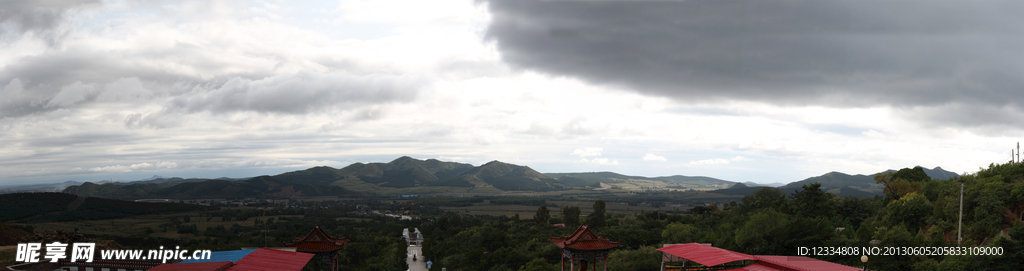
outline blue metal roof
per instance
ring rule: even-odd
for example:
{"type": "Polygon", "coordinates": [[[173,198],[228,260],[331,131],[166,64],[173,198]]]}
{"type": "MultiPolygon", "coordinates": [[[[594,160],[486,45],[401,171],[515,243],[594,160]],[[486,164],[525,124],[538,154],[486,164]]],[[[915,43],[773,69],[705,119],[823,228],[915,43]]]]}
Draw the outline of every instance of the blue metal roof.
{"type": "Polygon", "coordinates": [[[190,263],[205,262],[228,261],[235,262],[241,259],[257,249],[249,249],[247,250],[221,251],[215,251],[211,252],[210,259],[193,259],[185,260],[179,263],[190,263]]]}

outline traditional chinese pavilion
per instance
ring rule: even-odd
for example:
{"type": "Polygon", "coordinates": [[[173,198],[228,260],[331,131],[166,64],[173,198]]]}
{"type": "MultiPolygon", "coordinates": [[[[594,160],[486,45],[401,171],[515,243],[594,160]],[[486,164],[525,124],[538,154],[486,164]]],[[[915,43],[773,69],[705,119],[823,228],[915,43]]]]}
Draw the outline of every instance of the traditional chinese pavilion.
{"type": "Polygon", "coordinates": [[[330,265],[330,270],[337,270],[338,261],[336,251],[343,249],[349,239],[344,237],[340,238],[330,235],[325,232],[317,225],[306,236],[293,239],[293,243],[286,245],[288,247],[295,247],[295,251],[315,254],[314,258],[317,258],[330,265]]]}
{"type": "Polygon", "coordinates": [[[575,263],[580,261],[581,271],[586,270],[588,266],[588,260],[590,260],[595,271],[597,270],[597,260],[600,259],[604,262],[604,270],[607,271],[607,257],[610,250],[620,246],[619,242],[613,242],[600,237],[591,231],[587,226],[583,225],[578,228],[569,236],[549,237],[550,241],[561,249],[561,268],[564,271],[565,263],[566,258],[570,259],[570,271],[575,270],[575,263]]]}

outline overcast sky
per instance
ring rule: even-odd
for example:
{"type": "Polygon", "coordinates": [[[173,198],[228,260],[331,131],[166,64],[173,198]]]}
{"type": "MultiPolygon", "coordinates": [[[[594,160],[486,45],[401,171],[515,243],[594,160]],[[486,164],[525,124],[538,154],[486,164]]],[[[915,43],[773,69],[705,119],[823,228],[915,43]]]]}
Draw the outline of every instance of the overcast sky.
{"type": "Polygon", "coordinates": [[[250,1],[17,0],[0,2],[0,185],[68,181],[135,180],[157,175],[168,177],[252,177],[324,165],[339,168],[355,162],[387,162],[401,156],[479,164],[494,160],[529,166],[541,172],[609,171],[638,176],[709,176],[732,181],[791,182],[833,171],[860,175],[918,165],[964,173],[1009,159],[1024,126],[1024,22],[1022,1],[776,1],[772,0],[610,1],[464,0],[250,1]]]}

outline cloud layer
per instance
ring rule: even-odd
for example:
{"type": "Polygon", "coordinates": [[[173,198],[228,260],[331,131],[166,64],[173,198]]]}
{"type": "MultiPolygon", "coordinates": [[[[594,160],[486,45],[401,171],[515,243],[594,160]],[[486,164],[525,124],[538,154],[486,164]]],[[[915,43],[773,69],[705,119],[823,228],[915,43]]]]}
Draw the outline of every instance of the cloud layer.
{"type": "MultiPolygon", "coordinates": [[[[843,107],[866,107],[884,105],[907,108],[940,106],[953,103],[976,107],[1004,107],[1019,117],[1024,100],[1018,93],[1024,86],[1024,60],[1017,48],[1024,44],[1024,20],[1013,11],[1024,9],[1024,3],[1017,1],[987,1],[983,4],[960,1],[863,1],[751,0],[729,1],[700,0],[690,1],[578,1],[492,0],[487,2],[493,18],[486,34],[496,42],[504,60],[517,68],[576,77],[590,82],[619,86],[642,93],[668,97],[684,102],[743,100],[785,105],[821,105],[843,107]]],[[[971,114],[971,120],[986,122],[984,114],[971,114]]],[[[937,120],[954,114],[937,114],[937,120]]],[[[1019,120],[1004,120],[1013,124],[1022,124],[1019,120]]]]}
{"type": "Polygon", "coordinates": [[[9,38],[26,33],[31,33],[52,45],[57,43],[67,33],[67,29],[60,29],[65,22],[68,10],[98,4],[100,0],[48,0],[44,1],[22,0],[9,0],[3,2],[3,9],[0,9],[0,38],[9,38]]]}
{"type": "Polygon", "coordinates": [[[46,1],[7,1],[0,13],[0,155],[0,183],[139,179],[154,175],[192,177],[250,177],[323,165],[342,167],[354,162],[386,162],[403,155],[479,164],[495,160],[529,166],[543,172],[615,172],[640,176],[699,175],[738,181],[789,182],[835,170],[863,174],[917,165],[963,171],[1006,159],[1005,149],[1024,126],[1019,94],[1021,64],[1019,4],[999,0],[976,6],[961,2],[803,1],[625,1],[439,0],[427,2],[410,0],[320,2],[208,0],[156,1],[46,1]]]}

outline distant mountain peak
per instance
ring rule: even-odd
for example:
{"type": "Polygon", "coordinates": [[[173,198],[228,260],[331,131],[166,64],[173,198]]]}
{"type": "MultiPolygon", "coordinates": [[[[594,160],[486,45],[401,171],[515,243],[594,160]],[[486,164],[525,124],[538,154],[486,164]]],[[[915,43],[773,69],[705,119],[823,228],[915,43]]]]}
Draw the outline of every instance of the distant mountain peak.
{"type": "Polygon", "coordinates": [[[418,160],[408,156],[402,156],[400,157],[395,159],[390,162],[391,163],[397,163],[411,161],[418,160]]]}

